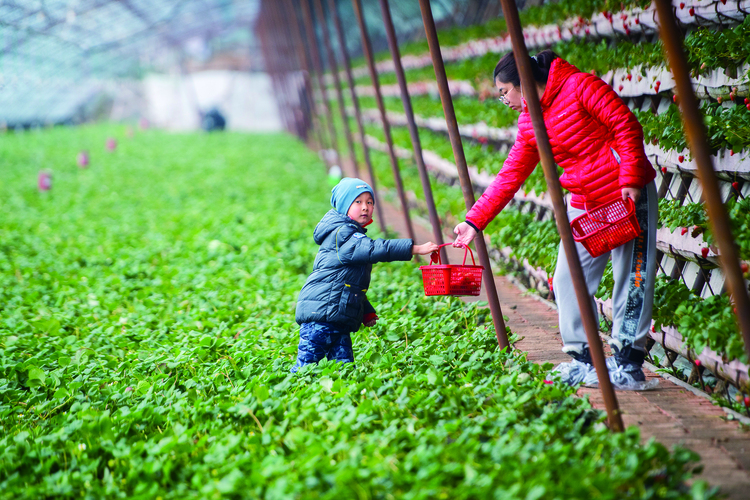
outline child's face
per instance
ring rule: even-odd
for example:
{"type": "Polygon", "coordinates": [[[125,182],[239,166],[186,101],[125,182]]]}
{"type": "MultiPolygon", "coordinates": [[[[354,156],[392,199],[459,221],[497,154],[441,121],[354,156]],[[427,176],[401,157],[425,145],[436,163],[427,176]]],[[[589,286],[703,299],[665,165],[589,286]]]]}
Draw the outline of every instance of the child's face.
{"type": "Polygon", "coordinates": [[[371,221],[374,208],[374,201],[372,196],[368,191],[358,196],[351,205],[347,213],[349,217],[363,226],[371,221]]]}

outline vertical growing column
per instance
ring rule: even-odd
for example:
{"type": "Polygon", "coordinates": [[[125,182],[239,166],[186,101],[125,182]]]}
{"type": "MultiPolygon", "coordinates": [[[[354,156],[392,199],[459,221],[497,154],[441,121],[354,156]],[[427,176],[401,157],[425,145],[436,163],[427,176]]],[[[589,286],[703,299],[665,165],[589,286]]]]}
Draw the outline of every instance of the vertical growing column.
{"type": "Polygon", "coordinates": [[[677,26],[671,2],[662,0],[655,1],[659,18],[660,36],[663,41],[679,97],[679,105],[685,126],[690,149],[698,169],[698,176],[701,182],[710,224],[719,248],[719,258],[735,308],[746,354],[750,357],[750,300],[741,271],[739,255],[730,227],[729,219],[722,201],[707,142],[705,125],[693,89],[689,74],[689,69],[682,45],[683,37],[677,26]]]}

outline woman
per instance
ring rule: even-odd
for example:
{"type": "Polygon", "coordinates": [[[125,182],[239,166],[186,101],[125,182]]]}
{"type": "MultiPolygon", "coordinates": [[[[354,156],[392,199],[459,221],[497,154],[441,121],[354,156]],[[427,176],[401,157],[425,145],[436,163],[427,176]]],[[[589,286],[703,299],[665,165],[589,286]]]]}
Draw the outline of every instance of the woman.
{"type": "MultiPolygon", "coordinates": [[[[642,368],[645,355],[645,343],[651,323],[656,261],[656,231],[658,203],[654,182],[655,172],[644,151],[642,127],[633,114],[609,85],[595,76],[580,71],[547,49],[530,60],[555,161],[564,171],[559,182],[573,195],[568,211],[570,221],[593,207],[616,200],[630,198],[635,204],[638,221],[643,232],[639,237],[611,251],[615,284],[613,292],[614,321],[612,345],[614,356],[606,361],[615,388],[644,388],[645,377],[642,368]]],[[[500,172],[466,216],[466,221],[456,226],[454,246],[467,245],[507,204],[539,162],[535,136],[520,86],[520,80],[513,54],[509,53],[500,60],[494,71],[493,78],[502,102],[520,112],[517,138],[500,172]]],[[[559,323],[564,345],[563,350],[574,359],[555,368],[563,381],[571,385],[597,383],[565,254],[561,243],[553,283],[559,314],[559,323]]],[[[580,243],[576,243],[588,290],[593,301],[610,253],[593,258],[580,243]]]]}

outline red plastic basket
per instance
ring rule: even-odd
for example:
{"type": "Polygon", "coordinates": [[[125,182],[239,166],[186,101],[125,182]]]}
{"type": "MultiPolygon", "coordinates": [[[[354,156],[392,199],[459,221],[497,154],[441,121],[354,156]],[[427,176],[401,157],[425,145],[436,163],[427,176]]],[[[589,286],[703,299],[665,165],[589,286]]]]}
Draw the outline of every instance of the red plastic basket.
{"type": "MultiPolygon", "coordinates": [[[[480,295],[483,266],[475,265],[473,254],[470,248],[466,247],[463,265],[442,265],[439,252],[433,252],[431,256],[432,264],[419,267],[422,272],[424,288],[426,296],[448,295],[459,296],[469,295],[474,296],[480,295]],[[472,265],[466,265],[467,253],[471,253],[472,265]]],[[[452,243],[448,243],[439,246],[445,246],[452,243]]]]}
{"type": "Polygon", "coordinates": [[[636,217],[634,202],[628,197],[626,201],[618,200],[591,210],[573,220],[570,224],[574,240],[581,243],[593,257],[597,257],[639,236],[641,230],[636,217]]]}

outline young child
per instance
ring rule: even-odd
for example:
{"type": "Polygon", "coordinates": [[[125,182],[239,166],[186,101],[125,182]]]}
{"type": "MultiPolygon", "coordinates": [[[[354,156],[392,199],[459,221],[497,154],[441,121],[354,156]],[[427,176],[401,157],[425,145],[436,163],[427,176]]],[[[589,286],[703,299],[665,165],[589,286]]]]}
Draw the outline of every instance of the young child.
{"type": "Polygon", "coordinates": [[[366,295],[370,282],[372,264],[379,262],[408,261],[416,254],[425,255],[437,250],[439,245],[430,242],[420,245],[414,245],[412,239],[374,240],[366,236],[365,226],[371,224],[374,207],[373,189],[365,182],[355,178],[343,178],[332,190],[331,204],[334,208],[326,213],[314,230],[314,240],[320,247],[314,262],[313,271],[300,292],[296,309],[296,320],[300,327],[300,339],[297,362],[290,371],[295,372],[302,366],[317,362],[324,358],[345,362],[354,362],[350,333],[359,330],[361,323],[368,327],[374,326],[378,318],[366,295]]]}

